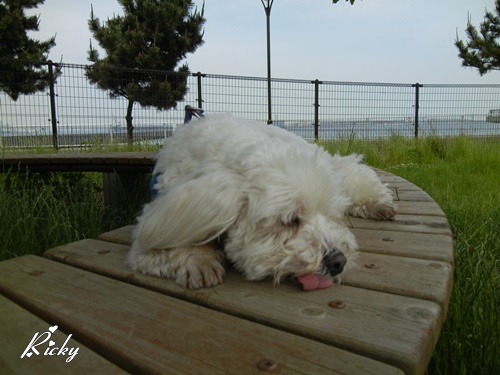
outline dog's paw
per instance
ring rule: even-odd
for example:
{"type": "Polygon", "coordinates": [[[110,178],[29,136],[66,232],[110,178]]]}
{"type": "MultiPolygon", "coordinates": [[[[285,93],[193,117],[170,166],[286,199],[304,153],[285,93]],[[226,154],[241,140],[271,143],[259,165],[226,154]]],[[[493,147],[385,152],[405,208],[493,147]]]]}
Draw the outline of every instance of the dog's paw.
{"type": "Polygon", "coordinates": [[[363,205],[353,205],[349,208],[348,213],[353,216],[358,217],[377,220],[386,221],[390,221],[395,220],[395,216],[398,208],[396,204],[392,201],[377,201],[373,202],[370,202],[363,205]]]}
{"type": "Polygon", "coordinates": [[[377,202],[368,208],[370,213],[370,218],[377,220],[387,221],[387,220],[391,221],[395,220],[395,216],[398,208],[394,202],[390,201],[385,201],[381,202],[377,202]]]}
{"type": "Polygon", "coordinates": [[[214,286],[223,282],[223,278],[225,274],[225,270],[220,255],[215,251],[207,248],[206,251],[201,251],[188,257],[184,263],[177,268],[175,278],[176,283],[188,288],[194,289],[214,286]]]}
{"type": "Polygon", "coordinates": [[[225,271],[221,264],[208,265],[197,264],[190,264],[183,266],[177,270],[175,282],[187,288],[196,289],[206,287],[211,287],[223,282],[223,278],[225,271]]]}
{"type": "Polygon", "coordinates": [[[185,287],[194,288],[211,287],[223,282],[223,277],[225,273],[223,252],[208,245],[183,248],[165,249],[153,249],[140,253],[137,249],[129,254],[128,263],[134,271],[138,271],[148,275],[173,279],[179,284],[185,287]]]}

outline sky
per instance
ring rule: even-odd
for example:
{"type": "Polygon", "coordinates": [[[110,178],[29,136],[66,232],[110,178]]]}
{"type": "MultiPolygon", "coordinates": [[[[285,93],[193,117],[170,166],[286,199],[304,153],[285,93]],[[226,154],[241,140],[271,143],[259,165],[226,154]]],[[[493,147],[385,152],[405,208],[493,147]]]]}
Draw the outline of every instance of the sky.
{"type": "MultiPolygon", "coordinates": [[[[493,71],[481,77],[475,68],[462,68],[454,42],[456,38],[466,39],[465,30],[468,18],[478,27],[483,20],[485,9],[494,11],[494,0],[357,0],[353,6],[343,0],[334,5],[330,0],[274,0],[271,13],[271,75],[275,78],[354,82],[447,84],[500,84],[500,71],[493,71]]],[[[266,15],[261,0],[205,0],[205,43],[186,59],[192,72],[244,76],[267,77],[266,15]]],[[[28,12],[40,15],[40,31],[29,36],[43,40],[56,35],[56,46],[50,51],[49,58],[56,62],[87,64],[87,51],[92,37],[87,24],[92,3],[95,15],[103,21],[123,12],[117,0],[45,0],[45,4],[28,12]]],[[[204,0],[194,0],[195,5],[201,8],[204,0]]],[[[93,46],[99,45],[94,39],[93,46]]]]}

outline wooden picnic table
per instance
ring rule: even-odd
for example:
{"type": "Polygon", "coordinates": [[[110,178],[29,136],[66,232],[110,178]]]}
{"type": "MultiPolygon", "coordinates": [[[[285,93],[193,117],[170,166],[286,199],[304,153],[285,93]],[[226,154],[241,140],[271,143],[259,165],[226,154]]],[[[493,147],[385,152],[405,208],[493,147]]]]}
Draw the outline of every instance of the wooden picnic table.
{"type": "Polygon", "coordinates": [[[122,372],[172,374],[422,374],[428,364],[447,313],[453,274],[453,243],[450,229],[443,211],[423,190],[403,179],[379,170],[382,179],[393,187],[400,208],[395,222],[380,222],[355,218],[345,218],[357,237],[361,252],[357,267],[343,278],[343,284],[306,293],[291,281],[274,287],[272,281],[248,282],[230,268],[223,284],[212,288],[187,290],[169,280],[132,272],[125,263],[133,225],[102,234],[98,239],[87,239],[50,249],[41,257],[29,255],[0,262],[0,336],[2,344],[0,367],[9,373],[30,374],[57,372],[113,374],[122,372]],[[20,358],[36,332],[42,333],[57,325],[50,343],[38,346],[40,355],[20,358]],[[44,355],[52,347],[62,347],[64,341],[68,347],[79,347],[78,353],[67,363],[68,356],[44,355]]]}

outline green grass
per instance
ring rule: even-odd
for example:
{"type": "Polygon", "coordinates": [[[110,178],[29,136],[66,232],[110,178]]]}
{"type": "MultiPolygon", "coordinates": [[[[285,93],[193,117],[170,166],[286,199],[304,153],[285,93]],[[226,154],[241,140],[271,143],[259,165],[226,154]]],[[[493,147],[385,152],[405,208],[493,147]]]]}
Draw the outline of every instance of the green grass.
{"type": "Polygon", "coordinates": [[[367,163],[398,175],[418,185],[434,198],[446,214],[454,235],[455,259],[454,282],[447,319],[428,370],[429,374],[467,375],[472,374],[498,374],[500,369],[500,280],[499,271],[500,249],[500,143],[497,139],[479,140],[460,136],[448,139],[433,138],[419,139],[407,139],[396,137],[384,141],[365,142],[354,139],[324,145],[329,151],[344,154],[352,152],[365,154],[367,163]]]}
{"type": "Polygon", "coordinates": [[[85,238],[95,238],[101,233],[133,222],[135,214],[140,208],[128,206],[121,212],[112,211],[104,205],[101,174],[95,173],[64,173],[42,174],[37,173],[29,175],[13,173],[0,174],[0,239],[0,260],[27,254],[34,254],[41,255],[46,250],[53,247],[85,238]]]}
{"type": "MultiPolygon", "coordinates": [[[[499,265],[500,253],[500,143],[497,139],[479,140],[462,136],[448,139],[433,138],[417,139],[405,139],[396,136],[385,140],[369,142],[351,138],[344,141],[323,143],[329,151],[344,154],[355,152],[365,154],[367,163],[398,175],[418,185],[434,198],[446,214],[454,234],[455,246],[454,284],[447,319],[428,370],[429,374],[467,375],[472,374],[497,374],[500,367],[500,321],[499,317],[500,287],[499,265]]],[[[123,211],[111,212],[105,208],[102,196],[102,182],[99,174],[62,174],[25,176],[12,173],[0,175],[0,259],[26,254],[40,254],[48,248],[87,237],[92,238],[103,232],[132,222],[141,202],[133,202],[123,211]]],[[[109,145],[92,145],[91,151],[110,151],[109,145]]],[[[140,151],[149,150],[149,146],[143,146],[140,151]]],[[[118,151],[135,150],[126,147],[118,151]]]]}

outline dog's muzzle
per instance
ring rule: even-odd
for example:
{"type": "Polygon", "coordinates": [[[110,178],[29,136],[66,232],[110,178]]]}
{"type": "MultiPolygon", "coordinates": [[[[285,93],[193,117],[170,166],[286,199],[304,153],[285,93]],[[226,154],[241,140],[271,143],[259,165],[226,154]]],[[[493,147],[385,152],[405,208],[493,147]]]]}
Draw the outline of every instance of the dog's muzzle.
{"type": "Polygon", "coordinates": [[[331,276],[336,276],[342,272],[347,262],[347,259],[343,252],[337,249],[333,249],[335,250],[327,254],[323,258],[323,262],[326,272],[331,276]]]}

